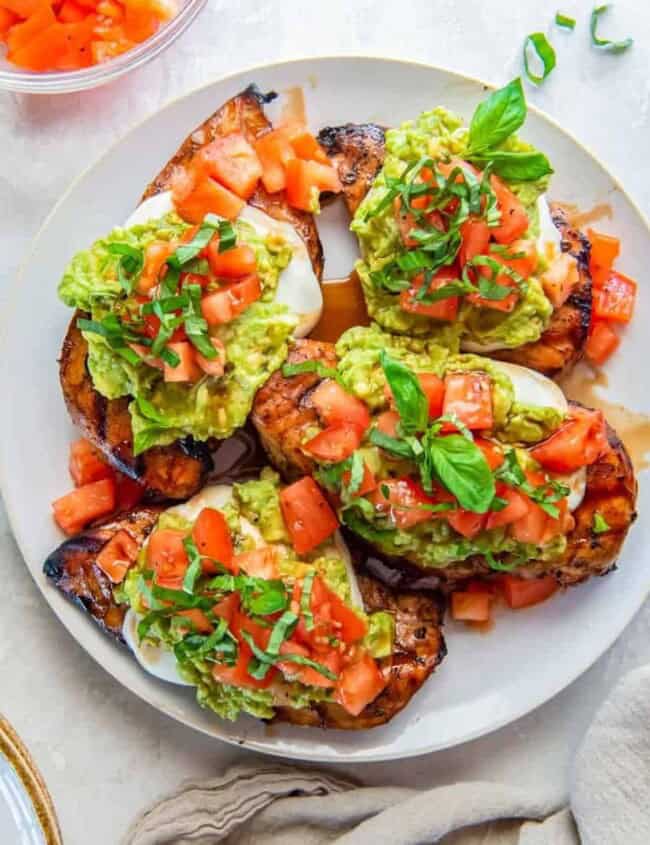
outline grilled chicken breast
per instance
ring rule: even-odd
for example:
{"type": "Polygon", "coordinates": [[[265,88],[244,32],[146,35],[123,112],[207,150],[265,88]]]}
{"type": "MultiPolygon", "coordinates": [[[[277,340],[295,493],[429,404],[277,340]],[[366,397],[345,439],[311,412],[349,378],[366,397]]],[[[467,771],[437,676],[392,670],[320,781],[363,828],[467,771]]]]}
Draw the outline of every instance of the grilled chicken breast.
{"type": "MultiPolygon", "coordinates": [[[[579,281],[565,304],[554,311],[549,325],[538,341],[510,350],[500,350],[487,353],[491,357],[514,362],[538,371],[554,379],[571,369],[583,354],[590,322],[592,305],[591,282],[588,268],[590,245],[585,235],[569,227],[564,212],[557,204],[552,204],[551,209],[554,222],[562,234],[562,248],[578,259],[579,281]]],[[[382,166],[385,152],[384,129],[374,124],[347,124],[339,127],[329,127],[320,131],[318,138],[336,167],[343,186],[344,200],[351,215],[355,213],[382,166]]]]}
{"type": "MultiPolygon", "coordinates": [[[[202,487],[213,465],[208,445],[186,438],[169,446],[153,448],[134,458],[131,424],[128,410],[129,398],[107,400],[96,391],[86,365],[87,345],[76,325],[78,317],[87,316],[77,312],[72,319],[65,338],[59,362],[60,381],[69,413],[86,437],[94,443],[118,469],[146,486],[149,499],[185,499],[202,487]]],[[[251,87],[228,101],[186,139],[177,152],[148,186],[142,199],[169,189],[174,168],[190,161],[197,151],[217,137],[236,131],[242,132],[251,140],[272,128],[261,107],[268,99],[255,88],[251,87]]],[[[270,196],[260,187],[248,202],[272,217],[292,224],[305,242],[317,277],[322,278],[323,252],[312,215],[289,208],[282,194],[270,196]]]]}
{"type": "MultiPolygon", "coordinates": [[[[631,462],[623,444],[612,429],[607,427],[611,451],[587,469],[587,486],[583,501],[573,514],[576,524],[568,539],[567,549],[561,560],[550,563],[534,561],[517,568],[517,575],[534,577],[551,573],[562,586],[576,584],[593,575],[603,575],[613,568],[628,530],[635,517],[636,482],[631,462]],[[593,517],[597,510],[610,526],[606,532],[597,534],[593,531],[593,517]]],[[[278,370],[256,395],[252,418],[271,460],[289,481],[315,470],[314,461],[300,448],[308,429],[321,424],[316,408],[310,403],[310,396],[322,379],[316,374],[308,373],[287,378],[278,370]]],[[[490,574],[491,570],[482,555],[445,568],[422,570],[439,578],[441,588],[450,589],[467,578],[490,574]]],[[[318,360],[328,367],[336,366],[336,356],[333,344],[300,339],[295,344],[289,357],[291,364],[306,360],[318,360]]],[[[417,560],[411,560],[406,554],[405,559],[417,566],[417,560]]]]}
{"type": "MultiPolygon", "coordinates": [[[[366,611],[371,612],[386,610],[394,615],[396,632],[395,650],[392,655],[379,661],[387,682],[385,689],[358,717],[353,717],[337,704],[324,702],[307,709],[277,708],[275,720],[304,725],[346,729],[363,729],[385,724],[406,705],[447,654],[442,631],[443,605],[434,594],[400,592],[389,589],[370,576],[361,574],[358,583],[366,611]]],[[[67,597],[86,611],[101,628],[114,639],[125,644],[122,627],[127,608],[115,602],[110,581],[96,565],[97,555],[114,534],[124,529],[141,545],[153,528],[160,513],[160,508],[150,507],[138,509],[85,531],[65,541],[44,562],[44,572],[67,597]]]]}

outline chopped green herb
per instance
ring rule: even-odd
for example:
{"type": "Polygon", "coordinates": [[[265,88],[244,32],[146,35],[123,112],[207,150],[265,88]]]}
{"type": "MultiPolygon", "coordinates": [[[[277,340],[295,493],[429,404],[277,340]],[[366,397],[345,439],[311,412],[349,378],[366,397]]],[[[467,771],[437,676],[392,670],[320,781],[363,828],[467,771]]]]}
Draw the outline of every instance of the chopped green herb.
{"type": "Polygon", "coordinates": [[[191,595],[194,595],[195,586],[198,579],[202,572],[202,557],[192,537],[189,536],[184,538],[183,545],[188,556],[189,564],[183,579],[183,591],[191,595]]]}
{"type": "Polygon", "coordinates": [[[597,29],[599,17],[603,14],[610,8],[610,4],[604,4],[594,8],[591,14],[590,23],[590,29],[592,44],[602,50],[614,53],[621,53],[633,45],[633,39],[630,37],[620,41],[612,41],[608,39],[603,39],[597,36],[597,29]]]}
{"type": "Polygon", "coordinates": [[[392,357],[383,349],[380,354],[380,362],[389,387],[399,413],[401,430],[406,434],[424,431],[428,422],[428,402],[416,374],[401,362],[392,357]]]}
{"type": "Polygon", "coordinates": [[[365,474],[365,464],[362,453],[356,450],[351,457],[350,479],[347,486],[346,495],[350,496],[356,494],[360,488],[365,474]]]}
{"type": "Polygon", "coordinates": [[[316,574],[315,570],[310,570],[303,579],[300,606],[301,615],[303,616],[307,630],[312,630],[314,626],[313,614],[311,608],[311,599],[313,583],[316,574]]]}
{"type": "Polygon", "coordinates": [[[602,515],[597,510],[593,515],[592,528],[593,532],[597,534],[605,533],[610,530],[610,526],[602,515]]]}
{"type": "Polygon", "coordinates": [[[218,252],[222,253],[235,247],[236,243],[236,233],[230,221],[226,220],[221,220],[219,223],[219,245],[218,252]]]}
{"type": "Polygon", "coordinates": [[[167,260],[167,264],[174,269],[180,270],[190,261],[197,257],[200,252],[207,246],[216,231],[220,231],[220,226],[222,219],[213,214],[207,214],[197,232],[189,243],[179,246],[171,256],[167,260]]]}
{"type": "Polygon", "coordinates": [[[291,377],[308,373],[312,373],[316,374],[321,378],[327,378],[336,379],[338,374],[335,368],[326,367],[321,361],[309,360],[300,362],[284,364],[282,368],[282,375],[285,377],[291,377]]]}
{"type": "Polygon", "coordinates": [[[372,444],[378,446],[383,449],[398,457],[410,460],[414,460],[414,456],[413,451],[410,445],[402,439],[397,438],[387,435],[376,428],[372,428],[370,432],[369,439],[372,444]]]}
{"type": "Polygon", "coordinates": [[[556,57],[555,50],[549,42],[545,34],[541,32],[536,32],[528,35],[524,43],[523,54],[525,71],[528,79],[536,85],[540,85],[549,75],[556,66],[556,57]],[[529,54],[531,50],[535,53],[538,59],[542,64],[543,70],[541,75],[535,73],[531,70],[529,60],[529,54]]]}
{"type": "Polygon", "coordinates": [[[573,30],[576,25],[576,20],[573,18],[562,13],[558,11],[555,17],[555,21],[556,25],[562,28],[573,30]]]}
{"type": "Polygon", "coordinates": [[[267,654],[271,656],[277,656],[283,643],[290,638],[300,618],[291,611],[285,611],[275,624],[272,630],[267,647],[267,654]]]}
{"type": "Polygon", "coordinates": [[[455,497],[462,508],[477,513],[487,513],[495,495],[495,482],[484,454],[476,444],[461,435],[455,434],[439,436],[433,427],[423,437],[424,459],[420,464],[420,470],[425,491],[431,492],[433,480],[437,478],[444,487],[455,497]]]}

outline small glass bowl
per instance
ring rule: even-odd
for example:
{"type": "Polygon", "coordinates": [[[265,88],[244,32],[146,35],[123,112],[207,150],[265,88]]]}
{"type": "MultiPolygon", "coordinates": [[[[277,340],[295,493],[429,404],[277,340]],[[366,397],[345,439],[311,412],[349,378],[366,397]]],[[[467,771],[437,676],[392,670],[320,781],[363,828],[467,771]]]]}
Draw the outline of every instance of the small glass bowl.
{"type": "Polygon", "coordinates": [[[42,94],[72,93],[96,87],[110,82],[150,61],[172,44],[190,25],[208,0],[186,0],[177,15],[163,26],[152,36],[141,44],[125,53],[107,62],[75,71],[32,72],[17,68],[7,61],[4,56],[0,57],[0,89],[18,92],[42,94]]]}

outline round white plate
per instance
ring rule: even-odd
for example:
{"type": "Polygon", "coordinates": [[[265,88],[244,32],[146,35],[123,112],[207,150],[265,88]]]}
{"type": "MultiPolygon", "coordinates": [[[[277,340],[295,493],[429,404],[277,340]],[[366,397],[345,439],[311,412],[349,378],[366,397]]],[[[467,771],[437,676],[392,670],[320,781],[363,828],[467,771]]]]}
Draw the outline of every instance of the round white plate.
{"type": "MultiPolygon", "coordinates": [[[[48,218],[16,282],[2,350],[0,453],[3,490],[14,532],[31,573],[56,614],[87,651],[121,683],[160,710],[205,733],[264,752],[311,760],[368,761],[410,756],[458,744],[509,723],[555,695],[588,668],[620,634],[644,600],[650,584],[646,571],[650,536],[643,522],[633,528],[617,572],[572,590],[524,613],[502,613],[488,636],[449,624],[446,629],[449,656],[406,709],[386,727],[353,733],[323,731],[287,726],[266,726],[248,718],[229,724],[196,706],[191,692],[158,682],[142,672],[131,656],[108,641],[85,615],[66,601],[46,580],[40,571],[44,558],[62,539],[50,516],[50,502],[71,487],[67,469],[68,443],[74,435],[58,384],[57,357],[70,313],[56,298],[56,282],[72,254],[127,217],[150,178],[173,153],[184,136],[227,99],[251,83],[281,92],[293,86],[303,86],[311,128],[368,120],[392,126],[440,103],[469,118],[486,89],[481,83],[441,69],[374,58],[338,58],[299,61],[246,71],[202,88],[173,103],[134,129],[76,181],[48,218]]],[[[623,237],[622,270],[635,278],[645,278],[650,235],[641,214],[606,170],[590,153],[545,116],[531,112],[523,135],[547,153],[556,170],[550,196],[586,208],[609,202],[614,214],[606,229],[623,237]]],[[[650,391],[642,391],[636,365],[648,359],[647,327],[650,323],[650,301],[641,290],[637,313],[621,349],[609,366],[610,398],[638,411],[650,412],[650,391]]],[[[327,256],[326,279],[348,274],[356,251],[340,209],[326,212],[321,228],[327,256]]],[[[640,512],[649,497],[648,479],[641,476],[640,512]]]]}

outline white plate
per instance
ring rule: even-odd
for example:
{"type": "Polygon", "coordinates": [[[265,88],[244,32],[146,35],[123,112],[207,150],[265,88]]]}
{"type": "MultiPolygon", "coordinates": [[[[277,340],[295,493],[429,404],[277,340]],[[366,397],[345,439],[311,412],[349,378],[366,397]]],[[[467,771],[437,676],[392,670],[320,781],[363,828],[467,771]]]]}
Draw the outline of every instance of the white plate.
{"type": "MultiPolygon", "coordinates": [[[[85,615],[66,601],[41,575],[42,560],[62,539],[50,517],[50,502],[70,488],[67,466],[68,443],[74,435],[59,388],[56,360],[70,313],[56,298],[56,282],[72,254],[127,217],[150,178],[175,150],[184,136],[225,100],[254,81],[264,90],[304,86],[311,127],[370,120],[392,126],[440,103],[468,117],[486,90],[481,83],[441,69],[374,58],[338,58],[299,61],[246,71],[207,86],[171,104],[134,129],[76,181],[48,218],[15,284],[2,355],[0,450],[4,494],[13,528],[27,565],[50,605],[74,637],[117,680],[158,709],[207,734],[269,753],[314,760],[367,761],[410,756],[458,744],[509,723],[552,697],[580,675],[612,644],[643,602],[650,584],[647,572],[650,536],[643,523],[637,524],[627,542],[619,571],[604,579],[597,579],[526,612],[502,614],[487,637],[449,624],[446,631],[450,655],[409,706],[389,726],[360,733],[329,732],[286,726],[267,727],[248,718],[231,725],[200,709],[189,692],[163,684],[144,674],[130,657],[105,638],[85,615]]],[[[546,116],[530,113],[524,135],[547,152],[556,170],[550,197],[590,208],[603,201],[612,205],[613,218],[606,230],[623,237],[622,271],[643,280],[650,250],[650,234],[640,212],[599,162],[546,116]]],[[[650,391],[642,391],[635,364],[648,360],[647,327],[650,323],[650,299],[642,296],[622,348],[609,367],[611,398],[639,411],[650,412],[650,391]]],[[[326,278],[347,273],[354,255],[340,212],[330,212],[322,228],[328,260],[326,278]]],[[[640,511],[649,497],[648,480],[641,476],[640,511]]]]}

